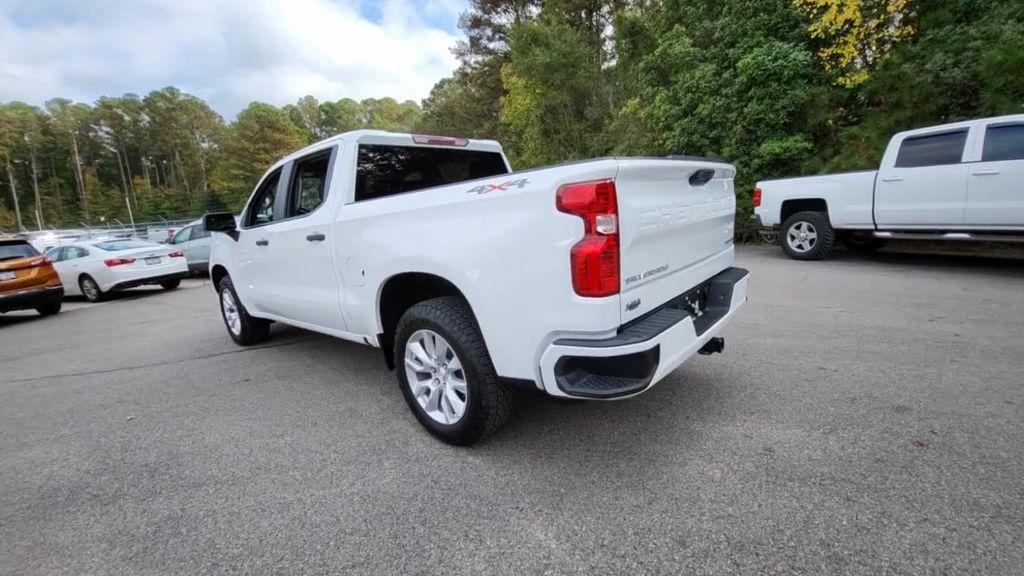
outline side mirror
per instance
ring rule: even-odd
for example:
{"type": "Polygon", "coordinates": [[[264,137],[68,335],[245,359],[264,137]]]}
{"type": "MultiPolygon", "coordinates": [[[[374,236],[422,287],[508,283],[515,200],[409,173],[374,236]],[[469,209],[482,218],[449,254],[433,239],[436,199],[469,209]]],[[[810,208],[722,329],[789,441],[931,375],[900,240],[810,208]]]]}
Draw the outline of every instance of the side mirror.
{"type": "Polygon", "coordinates": [[[217,213],[206,214],[203,219],[203,225],[206,230],[210,232],[221,232],[227,234],[237,241],[238,237],[237,225],[233,214],[229,212],[217,213]]]}

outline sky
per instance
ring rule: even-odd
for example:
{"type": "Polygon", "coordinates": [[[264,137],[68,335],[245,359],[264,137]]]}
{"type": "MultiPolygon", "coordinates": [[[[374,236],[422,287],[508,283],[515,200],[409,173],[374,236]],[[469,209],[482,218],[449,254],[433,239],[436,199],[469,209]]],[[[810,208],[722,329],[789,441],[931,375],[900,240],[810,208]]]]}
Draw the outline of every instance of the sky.
{"type": "Polygon", "coordinates": [[[93,103],[100,95],[117,96],[131,91],[141,96],[170,84],[202,98],[229,121],[252,100],[284,105],[310,93],[322,101],[348,97],[356,99],[390,96],[400,100],[425,98],[436,81],[450,74],[458,64],[450,50],[461,36],[457,26],[459,15],[467,8],[468,0],[111,0],[0,0],[0,102],[18,100],[38,105],[55,96],[93,103]]]}

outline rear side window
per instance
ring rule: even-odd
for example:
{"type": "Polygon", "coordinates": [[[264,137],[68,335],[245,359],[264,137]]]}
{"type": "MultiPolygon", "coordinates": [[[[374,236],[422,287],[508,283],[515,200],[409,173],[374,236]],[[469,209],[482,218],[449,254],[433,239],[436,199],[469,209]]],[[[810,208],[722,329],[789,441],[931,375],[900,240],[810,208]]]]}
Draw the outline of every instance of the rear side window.
{"type": "Polygon", "coordinates": [[[1016,160],[1024,159],[1024,124],[1015,124],[1011,125],[991,125],[986,128],[982,161],[993,161],[1016,160]]]}
{"type": "Polygon", "coordinates": [[[253,226],[272,222],[275,218],[274,212],[277,188],[281,173],[281,169],[277,169],[266,178],[264,180],[258,189],[249,205],[246,221],[246,226],[253,226]]]}
{"type": "Polygon", "coordinates": [[[83,248],[79,247],[66,247],[64,253],[62,260],[69,260],[81,258],[85,257],[89,255],[88,251],[83,248]]]}
{"type": "Polygon", "coordinates": [[[355,200],[360,201],[380,198],[411,191],[508,173],[507,168],[500,153],[458,149],[406,146],[376,145],[360,145],[358,153],[355,200]]]}
{"type": "Polygon", "coordinates": [[[952,131],[905,138],[900,147],[895,164],[896,167],[918,167],[960,163],[967,135],[967,130],[952,131]]]}
{"type": "Polygon", "coordinates": [[[21,241],[15,242],[0,242],[0,261],[31,257],[39,255],[39,252],[29,243],[21,241]]]}
{"type": "Polygon", "coordinates": [[[327,189],[326,184],[331,155],[329,151],[314,156],[298,160],[294,165],[292,180],[289,193],[288,217],[305,215],[313,211],[323,203],[327,189]]]}

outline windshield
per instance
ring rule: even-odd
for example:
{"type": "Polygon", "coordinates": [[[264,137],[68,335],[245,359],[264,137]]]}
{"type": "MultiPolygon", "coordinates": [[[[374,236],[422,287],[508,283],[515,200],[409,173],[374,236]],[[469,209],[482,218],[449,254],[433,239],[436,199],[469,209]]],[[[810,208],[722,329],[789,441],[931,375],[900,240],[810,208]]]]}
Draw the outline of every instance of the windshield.
{"type": "Polygon", "coordinates": [[[0,261],[24,258],[40,255],[39,252],[32,246],[26,242],[14,242],[6,243],[0,243],[0,261]]]}
{"type": "Polygon", "coordinates": [[[96,247],[106,251],[112,252],[151,247],[155,247],[159,245],[153,243],[137,240],[115,240],[95,244],[96,247]]]}

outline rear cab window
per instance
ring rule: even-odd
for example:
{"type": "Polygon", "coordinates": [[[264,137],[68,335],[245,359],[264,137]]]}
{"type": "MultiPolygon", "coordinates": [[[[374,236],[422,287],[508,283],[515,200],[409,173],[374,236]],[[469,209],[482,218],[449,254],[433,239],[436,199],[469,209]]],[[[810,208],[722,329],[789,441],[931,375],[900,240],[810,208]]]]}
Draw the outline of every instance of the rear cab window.
{"type": "Polygon", "coordinates": [[[509,173],[501,152],[494,151],[408,145],[360,144],[358,148],[355,195],[356,202],[376,199],[413,191],[509,173]]]}
{"type": "Polygon", "coordinates": [[[117,240],[113,241],[101,242],[94,245],[95,247],[108,252],[114,252],[142,248],[159,246],[149,242],[134,240],[117,240]]]}
{"type": "Polygon", "coordinates": [[[0,241],[0,261],[26,258],[36,256],[40,254],[32,245],[24,241],[0,241]]]}
{"type": "Polygon", "coordinates": [[[994,124],[986,127],[982,157],[982,162],[996,161],[1019,160],[1024,159],[1024,122],[1014,124],[994,124]]]}
{"type": "Polygon", "coordinates": [[[895,164],[896,168],[905,168],[957,164],[961,162],[968,133],[967,129],[955,130],[907,137],[901,143],[895,164]]]}

